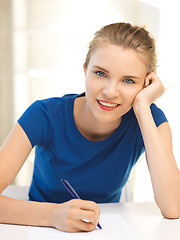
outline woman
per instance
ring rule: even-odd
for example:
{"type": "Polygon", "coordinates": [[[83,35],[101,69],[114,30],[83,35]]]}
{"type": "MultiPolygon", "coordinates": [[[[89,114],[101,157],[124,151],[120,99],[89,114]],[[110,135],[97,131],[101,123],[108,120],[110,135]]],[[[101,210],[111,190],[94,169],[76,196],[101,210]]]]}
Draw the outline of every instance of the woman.
{"type": "Polygon", "coordinates": [[[164,93],[164,87],[155,73],[156,67],[156,58],[154,41],[145,29],[125,23],[116,23],[104,27],[96,33],[90,44],[88,53],[84,65],[86,92],[80,95],[71,94],[60,98],[53,98],[34,102],[20,118],[1,149],[0,156],[0,188],[1,192],[11,183],[34,146],[36,146],[34,172],[29,194],[30,201],[20,201],[0,196],[0,222],[29,225],[48,226],[55,227],[63,231],[73,232],[80,231],[91,231],[96,227],[99,221],[100,211],[96,203],[105,202],[119,202],[122,188],[126,182],[132,168],[141,154],[145,151],[156,202],[165,218],[178,218],[180,214],[180,174],[173,156],[171,133],[169,125],[164,114],[153,102],[164,93]],[[77,199],[72,201],[69,194],[61,183],[61,178],[69,179],[83,200],[77,199]]]}

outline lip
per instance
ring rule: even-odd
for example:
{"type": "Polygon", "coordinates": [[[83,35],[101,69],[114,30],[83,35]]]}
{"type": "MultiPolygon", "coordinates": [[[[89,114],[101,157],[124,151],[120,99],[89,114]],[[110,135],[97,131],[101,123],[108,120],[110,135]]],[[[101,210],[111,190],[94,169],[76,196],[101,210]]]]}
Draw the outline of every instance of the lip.
{"type": "Polygon", "coordinates": [[[102,110],[108,111],[112,111],[116,109],[118,107],[119,107],[120,104],[119,104],[112,102],[101,100],[97,100],[97,102],[99,106],[102,110]],[[109,104],[116,105],[115,107],[109,106],[105,106],[100,103],[100,102],[109,103],[109,104]]]}

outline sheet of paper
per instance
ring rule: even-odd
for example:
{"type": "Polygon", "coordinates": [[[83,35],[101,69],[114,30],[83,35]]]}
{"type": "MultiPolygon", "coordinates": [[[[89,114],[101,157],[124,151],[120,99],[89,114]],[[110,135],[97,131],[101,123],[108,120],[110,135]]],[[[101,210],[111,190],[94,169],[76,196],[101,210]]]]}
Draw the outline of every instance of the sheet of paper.
{"type": "Polygon", "coordinates": [[[82,240],[80,239],[87,240],[104,240],[108,240],[112,239],[114,240],[118,239],[127,240],[139,240],[139,239],[135,232],[130,228],[121,215],[113,213],[101,213],[101,216],[100,223],[102,227],[102,230],[98,229],[98,228],[91,232],[70,233],[66,233],[58,230],[57,229],[42,227],[28,227],[28,240],[49,240],[54,239],[52,240],[60,239],[67,240],[65,239],[72,240],[82,240]]]}

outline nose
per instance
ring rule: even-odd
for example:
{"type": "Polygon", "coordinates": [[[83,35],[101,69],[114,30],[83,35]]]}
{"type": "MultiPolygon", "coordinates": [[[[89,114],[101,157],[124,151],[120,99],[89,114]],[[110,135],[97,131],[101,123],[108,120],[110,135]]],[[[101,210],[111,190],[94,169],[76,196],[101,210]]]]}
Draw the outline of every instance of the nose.
{"type": "Polygon", "coordinates": [[[107,99],[113,99],[118,97],[119,96],[119,92],[118,85],[116,82],[110,81],[109,81],[106,86],[105,86],[103,90],[103,94],[105,95],[107,99]]]}

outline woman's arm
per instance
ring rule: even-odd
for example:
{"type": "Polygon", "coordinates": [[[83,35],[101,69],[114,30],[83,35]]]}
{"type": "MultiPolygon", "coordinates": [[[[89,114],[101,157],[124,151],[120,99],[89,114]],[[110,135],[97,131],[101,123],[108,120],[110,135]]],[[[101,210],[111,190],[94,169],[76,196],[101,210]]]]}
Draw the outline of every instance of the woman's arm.
{"type": "MultiPolygon", "coordinates": [[[[6,223],[26,225],[43,226],[55,227],[61,230],[70,232],[83,231],[90,231],[94,229],[97,225],[99,220],[100,211],[95,202],[81,200],[79,199],[69,201],[62,204],[44,203],[29,201],[17,200],[0,195],[0,223],[6,223]],[[83,218],[89,221],[89,222],[82,221],[83,218]]],[[[19,124],[17,123],[12,131],[6,141],[0,149],[0,193],[10,184],[19,171],[32,149],[31,144],[27,136],[19,124]]]]}
{"type": "MultiPolygon", "coordinates": [[[[0,193],[10,184],[21,168],[32,149],[31,144],[25,133],[22,129],[18,123],[17,123],[0,150],[0,193]]],[[[0,223],[10,223],[28,225],[48,225],[48,207],[44,212],[44,206],[41,204],[32,202],[16,200],[2,196],[0,196],[0,223]]]]}
{"type": "Polygon", "coordinates": [[[167,218],[180,218],[180,173],[173,155],[172,146],[172,139],[171,132],[168,122],[162,124],[157,128],[155,124],[151,113],[150,106],[152,102],[164,92],[164,88],[161,82],[155,74],[151,73],[147,78],[145,84],[145,88],[139,93],[137,95],[134,101],[133,108],[137,118],[141,131],[144,140],[146,157],[151,178],[155,199],[155,200],[161,211],[163,216],[167,218]],[[149,86],[149,81],[151,83],[149,86]]]}

